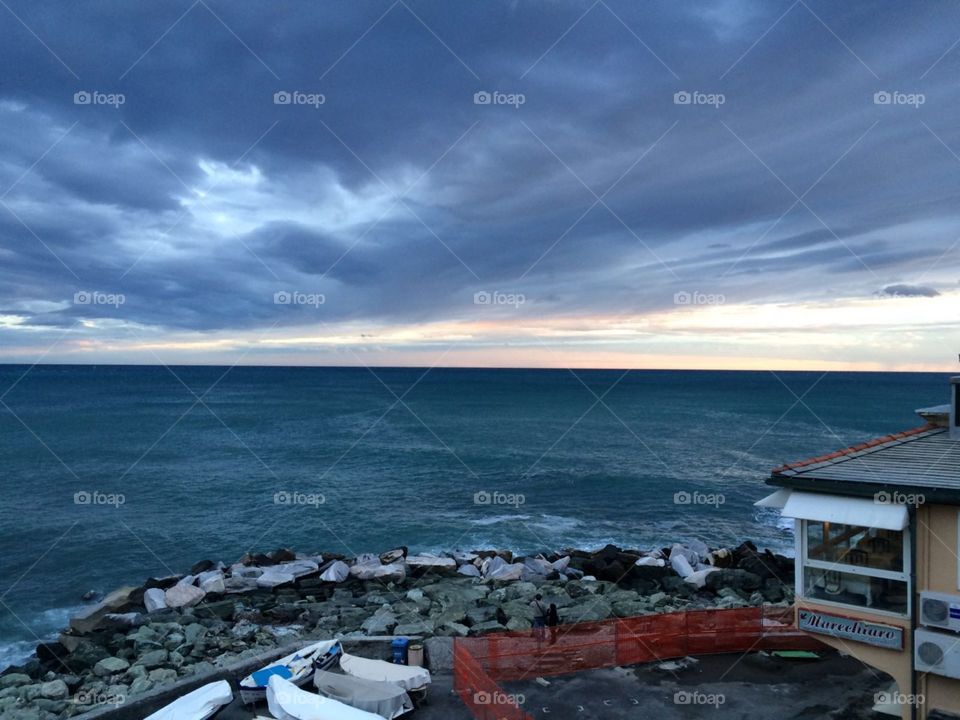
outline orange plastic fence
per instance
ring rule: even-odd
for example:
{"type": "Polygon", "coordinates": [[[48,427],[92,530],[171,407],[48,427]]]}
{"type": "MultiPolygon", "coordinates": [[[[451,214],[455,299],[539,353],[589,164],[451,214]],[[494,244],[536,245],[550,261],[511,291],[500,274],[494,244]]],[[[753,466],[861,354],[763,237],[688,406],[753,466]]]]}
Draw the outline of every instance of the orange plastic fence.
{"type": "Polygon", "coordinates": [[[609,620],[601,622],[566,625],[536,633],[532,631],[493,634],[475,638],[456,639],[454,645],[454,688],[477,720],[529,720],[530,716],[519,709],[514,701],[498,686],[498,682],[574,673],[591,669],[630,665],[685,656],[775,649],[816,650],[824,647],[818,640],[795,629],[793,608],[751,608],[693,611],[609,620]]]}

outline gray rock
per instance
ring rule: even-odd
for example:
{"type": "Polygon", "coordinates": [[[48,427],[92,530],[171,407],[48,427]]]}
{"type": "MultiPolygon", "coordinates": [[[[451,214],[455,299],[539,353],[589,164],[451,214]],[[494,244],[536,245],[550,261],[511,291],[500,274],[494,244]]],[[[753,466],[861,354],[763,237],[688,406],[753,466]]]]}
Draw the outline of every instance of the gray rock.
{"type": "Polygon", "coordinates": [[[161,684],[173,682],[177,679],[177,673],[175,670],[168,668],[158,668],[151,670],[148,677],[150,681],[156,684],[161,684]]]}
{"type": "Polygon", "coordinates": [[[93,669],[94,674],[100,677],[106,677],[126,671],[130,667],[130,663],[123,659],[116,657],[107,657],[97,662],[93,669]]]}
{"type": "Polygon", "coordinates": [[[151,588],[144,591],[144,604],[148,613],[167,608],[164,589],[156,588],[151,588]]]}
{"type": "Polygon", "coordinates": [[[369,635],[389,635],[397,624],[397,617],[390,609],[378,611],[364,621],[361,626],[364,631],[369,635]]]}
{"type": "Polygon", "coordinates": [[[494,620],[487,621],[477,624],[470,627],[470,633],[473,635],[477,635],[492,632],[499,632],[505,630],[504,626],[494,620]]]}
{"type": "Polygon", "coordinates": [[[397,624],[394,628],[393,635],[398,636],[402,636],[419,635],[417,636],[429,635],[434,632],[436,625],[434,621],[427,619],[423,619],[415,622],[401,624],[397,624]]]}
{"type": "Polygon", "coordinates": [[[21,673],[8,673],[10,674],[0,675],[0,689],[6,689],[12,687],[30,684],[32,680],[29,675],[21,673]]]}
{"type": "Polygon", "coordinates": [[[130,695],[138,695],[147,692],[153,688],[153,683],[148,677],[142,677],[134,680],[129,687],[130,695]]]}
{"type": "Polygon", "coordinates": [[[168,658],[168,654],[166,650],[162,649],[158,649],[146,653],[138,658],[135,664],[141,665],[149,670],[160,666],[167,662],[168,658]]]}
{"type": "Polygon", "coordinates": [[[58,679],[43,683],[40,687],[40,695],[44,698],[54,700],[61,700],[67,698],[69,694],[69,688],[63,680],[58,679]]]}

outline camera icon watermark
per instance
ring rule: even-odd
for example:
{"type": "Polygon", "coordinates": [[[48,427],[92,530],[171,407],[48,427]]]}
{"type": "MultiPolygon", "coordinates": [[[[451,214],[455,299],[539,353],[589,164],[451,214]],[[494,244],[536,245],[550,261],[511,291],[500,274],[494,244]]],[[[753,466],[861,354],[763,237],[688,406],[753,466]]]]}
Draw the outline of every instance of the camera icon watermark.
{"type": "Polygon", "coordinates": [[[274,504],[278,505],[301,506],[318,507],[326,503],[326,499],[324,495],[319,493],[306,493],[295,491],[280,491],[274,494],[274,504]]]}
{"type": "Polygon", "coordinates": [[[725,94],[719,93],[706,93],[699,91],[683,91],[674,92],[673,99],[674,105],[699,105],[710,106],[717,109],[726,102],[725,94]]]}
{"type": "Polygon", "coordinates": [[[511,306],[518,308],[526,302],[526,296],[521,293],[494,291],[478,291],[473,294],[473,301],[475,305],[492,306],[511,306]]]}
{"type": "Polygon", "coordinates": [[[75,505],[88,506],[109,506],[118,508],[126,503],[125,494],[119,493],[104,493],[96,490],[92,491],[84,491],[75,492],[73,497],[75,505]]]}
{"type": "Polygon", "coordinates": [[[673,702],[677,705],[709,705],[718,708],[726,702],[725,695],[721,693],[706,693],[698,691],[677,690],[674,694],[673,702]]]}
{"type": "Polygon", "coordinates": [[[517,109],[526,102],[526,96],[522,93],[505,93],[496,91],[479,91],[474,94],[473,99],[474,105],[504,105],[511,106],[517,109]]]}
{"type": "Polygon", "coordinates": [[[497,506],[508,506],[517,508],[525,503],[525,495],[520,493],[506,493],[495,491],[489,491],[484,490],[474,493],[473,498],[474,505],[497,506]]]}
{"type": "Polygon", "coordinates": [[[82,90],[74,93],[73,98],[73,104],[79,105],[110,106],[116,109],[125,104],[126,100],[125,95],[121,93],[106,93],[94,90],[90,91],[82,90]]]}
{"type": "Polygon", "coordinates": [[[696,291],[679,291],[674,294],[673,299],[675,305],[683,306],[700,305],[721,305],[725,303],[725,296],[722,294],[713,294],[696,291]]]}
{"type": "Polygon", "coordinates": [[[690,505],[718,507],[726,502],[725,495],[721,493],[704,493],[697,491],[690,492],[685,490],[674,493],[673,499],[674,505],[690,505]]]}
{"type": "Polygon", "coordinates": [[[81,290],[74,293],[73,302],[76,305],[108,305],[117,308],[121,305],[125,304],[126,298],[124,294],[120,293],[107,293],[99,291],[91,291],[81,290]]]}
{"type": "Polygon", "coordinates": [[[278,105],[307,106],[317,109],[326,102],[326,98],[324,94],[320,93],[307,93],[297,90],[291,91],[278,91],[273,94],[273,104],[278,105]]]}
{"type": "Polygon", "coordinates": [[[277,305],[300,305],[316,307],[325,304],[326,300],[325,295],[320,293],[307,293],[296,291],[289,291],[284,290],[273,293],[273,302],[277,305]]]}
{"type": "Polygon", "coordinates": [[[918,507],[925,504],[925,495],[920,493],[904,493],[897,491],[880,491],[874,494],[874,503],[882,505],[900,505],[918,507]]]}
{"type": "Polygon", "coordinates": [[[924,93],[907,93],[899,91],[890,91],[882,90],[874,93],[873,98],[874,105],[910,106],[916,109],[925,103],[926,99],[924,93]]]}

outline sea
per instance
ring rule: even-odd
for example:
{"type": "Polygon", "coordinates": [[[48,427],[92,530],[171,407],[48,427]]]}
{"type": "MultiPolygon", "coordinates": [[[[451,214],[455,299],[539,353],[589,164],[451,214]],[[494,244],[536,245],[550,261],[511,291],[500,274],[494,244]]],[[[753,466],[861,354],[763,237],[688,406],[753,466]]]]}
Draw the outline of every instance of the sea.
{"type": "Polygon", "coordinates": [[[299,551],[355,555],[403,546],[422,552],[498,548],[527,553],[606,545],[648,549],[699,538],[711,546],[731,546],[746,540],[792,555],[793,529],[773,511],[752,505],[772,490],[764,484],[772,467],[922,424],[913,409],[947,401],[947,375],[920,373],[779,372],[372,368],[0,365],[0,668],[24,660],[39,641],[55,637],[90,591],[100,592],[189,569],[199,559],[235,561],[247,552],[289,547],[299,551]]]}

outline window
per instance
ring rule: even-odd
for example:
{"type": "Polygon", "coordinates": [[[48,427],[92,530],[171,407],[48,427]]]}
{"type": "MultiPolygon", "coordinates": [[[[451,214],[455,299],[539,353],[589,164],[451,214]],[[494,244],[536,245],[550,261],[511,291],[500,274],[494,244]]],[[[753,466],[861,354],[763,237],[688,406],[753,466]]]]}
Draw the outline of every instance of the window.
{"type": "Polygon", "coordinates": [[[903,615],[907,615],[909,608],[909,558],[907,537],[904,532],[818,521],[803,520],[802,524],[802,570],[800,578],[802,596],[808,599],[903,615]]]}

